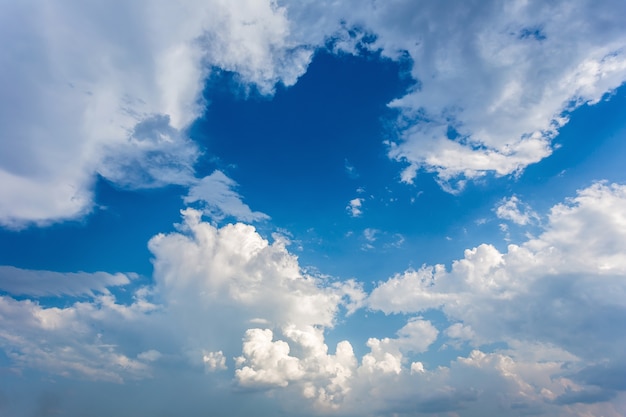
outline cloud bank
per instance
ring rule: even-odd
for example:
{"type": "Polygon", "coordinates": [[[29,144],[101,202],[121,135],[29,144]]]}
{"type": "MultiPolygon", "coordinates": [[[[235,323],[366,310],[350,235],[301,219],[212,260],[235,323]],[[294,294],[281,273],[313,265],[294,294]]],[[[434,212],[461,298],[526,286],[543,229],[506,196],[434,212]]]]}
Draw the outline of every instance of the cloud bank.
{"type": "MultiPolygon", "coordinates": [[[[520,408],[541,415],[620,415],[616,405],[624,399],[624,385],[612,373],[625,369],[621,348],[626,342],[622,319],[626,311],[626,264],[621,253],[626,241],[626,186],[598,182],[552,208],[540,235],[501,252],[488,243],[470,249],[449,267],[436,265],[406,271],[381,282],[368,294],[354,281],[336,281],[303,273],[298,261],[281,240],[269,244],[253,227],[239,223],[218,228],[202,220],[200,211],[186,208],[177,232],[157,235],[149,242],[154,261],[154,285],[135,289],[131,302],[123,303],[108,291],[68,290],[63,278],[55,280],[58,289],[48,288],[45,294],[84,293],[89,298],[66,307],[46,307],[31,299],[16,299],[10,293],[28,293],[8,285],[0,298],[3,327],[0,342],[17,369],[38,369],[49,373],[98,381],[125,381],[147,378],[165,368],[174,382],[178,373],[167,367],[176,362],[181,370],[198,368],[233,381],[239,388],[268,392],[288,405],[293,396],[305,400],[294,413],[331,412],[340,415],[380,415],[460,412],[464,415],[518,415],[520,408]],[[328,345],[327,334],[362,308],[403,316],[405,324],[385,337],[370,337],[359,356],[349,339],[328,345]],[[459,352],[449,362],[436,366],[428,363],[428,351],[445,348],[459,352]],[[445,324],[428,318],[430,311],[439,310],[446,316],[445,324]]],[[[26,280],[47,274],[40,271],[21,271],[26,280]]],[[[121,276],[107,285],[129,285],[121,276]]]]}

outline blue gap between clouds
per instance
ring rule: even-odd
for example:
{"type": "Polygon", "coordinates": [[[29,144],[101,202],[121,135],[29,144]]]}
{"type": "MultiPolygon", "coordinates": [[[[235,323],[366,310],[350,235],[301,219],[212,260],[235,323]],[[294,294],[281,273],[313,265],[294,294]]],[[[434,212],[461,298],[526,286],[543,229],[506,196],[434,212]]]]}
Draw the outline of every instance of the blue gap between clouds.
{"type": "Polygon", "coordinates": [[[395,138],[393,126],[397,113],[386,106],[391,100],[404,94],[415,82],[408,77],[408,62],[392,62],[373,53],[356,56],[319,51],[307,71],[293,88],[279,88],[272,99],[252,93],[247,98],[231,73],[222,73],[208,81],[205,96],[209,104],[206,114],[192,127],[191,136],[206,146],[206,158],[197,166],[200,175],[207,175],[218,168],[240,184],[238,190],[252,210],[265,212],[272,217],[271,223],[256,226],[266,236],[278,226],[289,231],[304,250],[298,254],[303,265],[315,265],[324,273],[344,277],[355,276],[369,285],[409,266],[448,261],[464,249],[453,239],[445,239],[449,235],[464,235],[463,227],[486,202],[495,202],[498,189],[491,184],[471,184],[465,193],[455,196],[443,192],[430,174],[420,173],[413,185],[400,184],[398,176],[404,164],[389,160],[383,140],[395,138]],[[349,201],[358,197],[363,198],[363,216],[351,219],[346,210],[349,201]],[[362,234],[366,228],[379,230],[374,250],[363,250],[367,242],[362,234]],[[400,233],[406,243],[398,249],[392,245],[400,233]],[[346,161],[356,169],[356,176],[346,172],[346,161]],[[357,194],[358,187],[366,191],[357,194]]]}
{"type": "Polygon", "coordinates": [[[626,83],[607,96],[596,105],[584,105],[569,114],[570,121],[560,129],[559,134],[554,141],[556,148],[551,156],[527,168],[520,180],[515,184],[517,192],[523,195],[528,203],[531,203],[536,210],[543,212],[568,197],[574,197],[577,190],[587,187],[595,181],[603,180],[620,183],[626,183],[626,170],[623,165],[626,155],[626,83]]]}

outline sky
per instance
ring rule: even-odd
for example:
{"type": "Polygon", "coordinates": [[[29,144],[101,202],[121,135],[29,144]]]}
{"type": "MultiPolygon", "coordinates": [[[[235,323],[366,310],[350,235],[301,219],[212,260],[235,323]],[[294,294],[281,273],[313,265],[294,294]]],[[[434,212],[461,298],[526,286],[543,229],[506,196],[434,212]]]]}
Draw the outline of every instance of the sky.
{"type": "Polygon", "coordinates": [[[626,3],[621,0],[531,1],[287,0],[77,1],[0,1],[0,294],[0,415],[11,417],[70,416],[141,416],[448,417],[498,416],[621,417],[626,413],[626,192],[626,3]]]}

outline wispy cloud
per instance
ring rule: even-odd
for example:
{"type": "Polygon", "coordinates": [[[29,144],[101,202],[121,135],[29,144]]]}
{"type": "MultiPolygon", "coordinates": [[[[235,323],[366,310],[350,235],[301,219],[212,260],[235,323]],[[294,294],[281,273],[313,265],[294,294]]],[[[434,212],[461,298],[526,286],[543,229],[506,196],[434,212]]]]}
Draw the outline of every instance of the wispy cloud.
{"type": "Polygon", "coordinates": [[[114,274],[103,272],[87,273],[83,272],[73,273],[65,273],[41,270],[32,270],[0,265],[0,289],[13,295],[40,296],[89,296],[93,297],[95,293],[108,294],[111,287],[128,285],[136,278],[136,274],[124,274],[120,273],[114,274]]]}

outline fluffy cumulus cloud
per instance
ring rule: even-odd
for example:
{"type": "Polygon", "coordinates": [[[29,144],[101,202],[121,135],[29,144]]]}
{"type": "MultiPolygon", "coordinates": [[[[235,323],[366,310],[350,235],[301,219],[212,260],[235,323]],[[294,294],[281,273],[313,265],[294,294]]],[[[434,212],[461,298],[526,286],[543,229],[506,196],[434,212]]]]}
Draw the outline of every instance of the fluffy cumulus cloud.
{"type": "MultiPolygon", "coordinates": [[[[375,288],[368,299],[370,307],[390,313],[421,313],[433,308],[442,310],[454,324],[445,331],[451,339],[476,347],[495,342],[507,343],[510,350],[488,354],[477,350],[462,363],[488,363],[499,357],[517,368],[517,359],[555,363],[542,371],[543,377],[559,381],[560,387],[532,383],[519,376],[519,383],[533,387],[535,400],[540,402],[577,404],[602,402],[616,396],[619,384],[611,383],[607,390],[601,390],[599,382],[589,383],[579,376],[601,365],[623,370],[622,354],[617,347],[626,343],[622,317],[626,312],[626,305],[623,301],[626,290],[626,268],[622,249],[626,243],[626,232],[623,207],[626,202],[626,188],[620,185],[599,183],[579,191],[577,196],[553,207],[548,216],[548,224],[540,235],[520,245],[510,245],[504,254],[488,243],[465,251],[465,257],[454,262],[449,270],[442,265],[428,266],[396,275],[375,288]]],[[[539,377],[530,372],[528,378],[539,377]]]]}
{"type": "MultiPolygon", "coordinates": [[[[343,341],[337,345],[335,353],[331,354],[324,340],[324,331],[333,327],[340,314],[349,314],[359,307],[365,295],[355,281],[331,282],[302,273],[295,256],[286,251],[284,240],[277,240],[271,245],[257,233],[253,227],[242,224],[228,225],[219,229],[201,220],[199,211],[188,209],[184,212],[185,222],[180,227],[181,232],[167,235],[158,235],[151,240],[150,247],[155,256],[155,279],[160,292],[165,298],[169,311],[175,317],[196,317],[219,315],[225,323],[214,322],[204,324],[194,343],[206,345],[216,344],[212,336],[228,327],[234,333],[240,332],[243,342],[240,355],[234,358],[235,376],[240,386],[259,389],[296,385],[301,393],[325,406],[332,404],[345,390],[345,382],[356,362],[349,342],[343,341]]],[[[196,323],[185,323],[191,333],[200,330],[196,323]]],[[[237,347],[227,340],[225,344],[232,351],[237,347]]],[[[215,358],[205,355],[205,362],[213,363],[215,358]]]]}
{"type": "MultiPolygon", "coordinates": [[[[118,382],[149,378],[165,370],[168,381],[177,379],[175,369],[204,369],[204,376],[229,379],[248,393],[268,391],[287,408],[294,398],[301,398],[293,413],[336,413],[340,415],[418,415],[454,413],[461,415],[518,415],[520,411],[541,415],[585,416],[590,415],[618,416],[625,389],[621,376],[625,370],[621,346],[626,343],[623,319],[626,309],[626,264],[622,255],[626,242],[626,186],[598,182],[550,210],[542,233],[502,252],[487,243],[468,250],[448,268],[443,265],[427,266],[393,276],[366,294],[357,283],[307,275],[281,239],[269,243],[251,226],[238,223],[219,228],[202,220],[199,210],[186,209],[176,232],[154,236],[149,245],[154,257],[154,286],[132,289],[130,301],[121,302],[114,294],[94,284],[89,274],[57,276],[57,290],[50,284],[44,295],[77,294],[86,297],[64,306],[48,306],[18,294],[38,295],[10,282],[0,300],[1,329],[0,344],[15,370],[33,369],[70,378],[118,382]],[[354,343],[344,339],[329,345],[327,334],[361,307],[404,316],[404,324],[383,336],[370,337],[356,355],[354,343]],[[457,349],[450,361],[436,366],[429,362],[429,354],[440,349],[457,349]],[[446,321],[428,319],[433,310],[443,311],[446,321]]],[[[26,283],[44,281],[53,273],[3,268],[4,275],[14,271],[26,283]]],[[[130,287],[130,279],[125,276],[99,273],[106,286],[130,287]]]]}
{"type": "Polygon", "coordinates": [[[101,6],[74,1],[64,1],[43,5],[34,2],[4,3],[0,6],[0,38],[6,46],[0,54],[0,72],[3,96],[0,118],[0,225],[17,228],[31,222],[40,224],[79,216],[89,211],[93,204],[92,188],[97,174],[128,188],[154,187],[169,184],[194,184],[193,166],[200,153],[199,146],[188,138],[187,129],[206,107],[201,95],[205,80],[214,68],[235,72],[243,85],[254,85],[264,94],[271,93],[276,83],[293,84],[306,68],[311,56],[310,49],[292,40],[286,10],[271,1],[242,1],[234,2],[189,0],[173,4],[162,1],[116,2],[101,6]]]}

